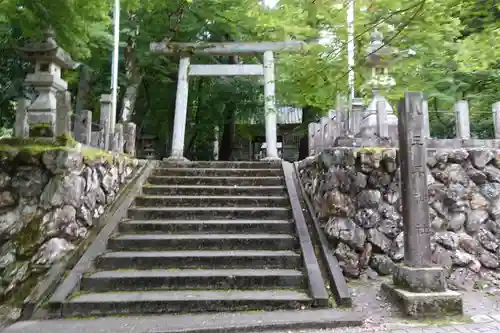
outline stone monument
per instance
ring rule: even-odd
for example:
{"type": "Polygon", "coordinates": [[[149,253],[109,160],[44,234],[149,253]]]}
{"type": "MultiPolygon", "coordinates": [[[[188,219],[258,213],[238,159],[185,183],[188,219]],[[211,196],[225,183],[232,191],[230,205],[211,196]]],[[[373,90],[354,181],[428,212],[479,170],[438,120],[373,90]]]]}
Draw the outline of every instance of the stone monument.
{"type": "Polygon", "coordinates": [[[462,315],[463,307],[460,293],[447,290],[446,278],[444,268],[431,264],[431,243],[427,179],[427,138],[425,134],[424,103],[423,93],[406,93],[405,97],[398,106],[399,122],[399,150],[401,177],[401,186],[404,239],[404,263],[395,267],[393,275],[393,284],[383,284],[382,289],[388,293],[398,304],[406,315],[414,317],[457,315],[462,315]]]}
{"type": "Polygon", "coordinates": [[[71,59],[70,55],[57,45],[52,29],[47,29],[44,34],[44,40],[41,42],[29,42],[23,47],[19,49],[24,59],[34,63],[34,72],[27,75],[24,82],[27,85],[32,85],[39,95],[27,109],[27,120],[29,128],[30,136],[45,137],[54,137],[56,134],[56,122],[57,102],[56,93],[67,90],[67,82],[61,78],[61,69],[75,69],[79,64],[71,59]]]}

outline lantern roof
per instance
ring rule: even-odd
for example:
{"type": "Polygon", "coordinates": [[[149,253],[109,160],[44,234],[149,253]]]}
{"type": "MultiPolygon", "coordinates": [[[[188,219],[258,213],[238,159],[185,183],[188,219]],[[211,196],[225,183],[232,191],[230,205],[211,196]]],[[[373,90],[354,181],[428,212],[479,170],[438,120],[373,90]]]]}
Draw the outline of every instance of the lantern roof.
{"type": "Polygon", "coordinates": [[[31,62],[36,62],[41,60],[51,62],[56,64],[62,68],[69,69],[76,69],[80,64],[72,59],[69,53],[68,53],[57,44],[53,30],[49,28],[44,31],[44,37],[43,41],[33,41],[26,43],[23,47],[17,48],[21,53],[23,58],[31,62]]]}
{"type": "Polygon", "coordinates": [[[394,53],[394,49],[389,46],[384,44],[382,31],[381,33],[377,28],[371,33],[371,41],[366,50],[366,54],[367,62],[370,67],[382,67],[386,66],[391,59],[394,53]]]}

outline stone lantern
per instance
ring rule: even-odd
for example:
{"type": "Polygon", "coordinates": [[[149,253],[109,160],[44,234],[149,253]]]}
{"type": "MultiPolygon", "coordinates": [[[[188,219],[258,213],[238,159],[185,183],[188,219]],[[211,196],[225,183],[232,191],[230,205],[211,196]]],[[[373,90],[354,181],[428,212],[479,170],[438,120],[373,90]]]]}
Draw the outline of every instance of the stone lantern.
{"type": "Polygon", "coordinates": [[[67,90],[67,82],[61,78],[61,69],[75,69],[79,64],[71,59],[70,55],[56,44],[52,30],[48,29],[44,34],[44,40],[41,42],[30,42],[19,49],[24,59],[34,63],[34,72],[27,75],[24,82],[25,85],[32,85],[38,94],[36,98],[27,110],[27,121],[29,129],[29,136],[40,137],[54,137],[55,135],[57,101],[55,93],[67,90]]]}
{"type": "Polygon", "coordinates": [[[361,132],[368,135],[376,133],[377,125],[377,104],[381,102],[385,103],[385,109],[387,117],[389,137],[393,140],[398,140],[398,134],[397,130],[398,122],[397,116],[394,113],[393,109],[386,99],[381,93],[381,90],[387,90],[395,85],[395,81],[389,73],[389,68],[395,52],[391,47],[383,46],[383,34],[376,29],[372,34],[370,43],[366,51],[367,63],[371,70],[371,77],[365,84],[372,92],[372,99],[365,110],[361,124],[361,132]]]}

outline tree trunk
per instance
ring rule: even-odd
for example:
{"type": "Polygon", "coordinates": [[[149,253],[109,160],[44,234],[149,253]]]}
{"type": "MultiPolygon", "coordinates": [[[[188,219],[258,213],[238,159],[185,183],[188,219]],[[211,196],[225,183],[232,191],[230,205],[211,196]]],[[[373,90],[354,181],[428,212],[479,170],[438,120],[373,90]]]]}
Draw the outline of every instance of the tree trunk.
{"type": "Polygon", "coordinates": [[[143,76],[141,72],[139,64],[137,63],[136,48],[136,39],[139,34],[139,27],[136,22],[136,14],[134,13],[129,14],[129,19],[131,23],[135,24],[135,32],[128,37],[124,53],[125,63],[125,69],[127,82],[122,101],[122,105],[119,119],[123,122],[129,122],[133,113],[138,92],[143,76]]]}
{"type": "Polygon", "coordinates": [[[138,93],[139,88],[142,81],[143,76],[139,74],[132,76],[132,81],[127,87],[124,94],[122,102],[121,117],[122,122],[128,122],[131,118],[135,108],[135,104],[138,93]]]}

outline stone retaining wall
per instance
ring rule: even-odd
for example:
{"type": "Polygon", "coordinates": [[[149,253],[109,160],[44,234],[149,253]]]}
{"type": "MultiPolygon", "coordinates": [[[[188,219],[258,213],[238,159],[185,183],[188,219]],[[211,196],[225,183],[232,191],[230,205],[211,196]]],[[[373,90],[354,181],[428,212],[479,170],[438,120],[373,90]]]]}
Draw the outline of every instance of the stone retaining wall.
{"type": "MultiPolygon", "coordinates": [[[[300,178],[314,205],[324,231],[329,237],[346,277],[355,278],[390,274],[395,263],[401,262],[404,256],[400,186],[399,158],[397,149],[377,148],[339,148],[324,151],[318,155],[299,162],[300,178]]],[[[433,262],[445,266],[449,273],[449,286],[453,289],[471,289],[475,287],[500,286],[500,172],[500,151],[488,149],[480,150],[460,150],[437,151],[428,158],[428,184],[432,240],[433,262]]]]}
{"type": "Polygon", "coordinates": [[[0,150],[0,297],[5,300],[13,295],[24,297],[48,268],[74,249],[82,239],[86,238],[95,221],[104,213],[105,207],[115,199],[118,191],[138,166],[138,160],[131,159],[123,155],[109,155],[93,158],[91,162],[84,154],[75,150],[57,149],[40,152],[25,152],[11,148],[0,150]]]}

